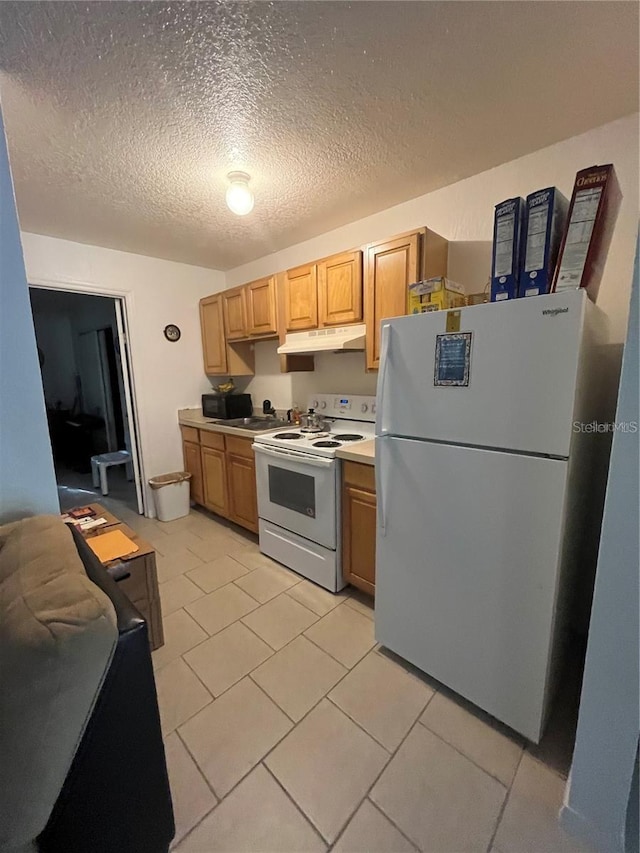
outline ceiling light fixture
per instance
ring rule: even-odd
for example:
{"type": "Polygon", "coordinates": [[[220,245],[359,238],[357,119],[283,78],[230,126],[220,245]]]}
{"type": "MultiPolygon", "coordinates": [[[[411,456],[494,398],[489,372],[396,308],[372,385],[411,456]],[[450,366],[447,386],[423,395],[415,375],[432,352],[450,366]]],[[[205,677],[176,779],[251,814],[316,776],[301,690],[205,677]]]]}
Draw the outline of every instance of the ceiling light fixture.
{"type": "Polygon", "coordinates": [[[227,176],[230,184],[226,192],[226,203],[230,210],[237,215],[243,216],[249,213],[254,207],[254,197],[249,185],[250,176],[247,173],[239,171],[232,171],[227,176]]]}

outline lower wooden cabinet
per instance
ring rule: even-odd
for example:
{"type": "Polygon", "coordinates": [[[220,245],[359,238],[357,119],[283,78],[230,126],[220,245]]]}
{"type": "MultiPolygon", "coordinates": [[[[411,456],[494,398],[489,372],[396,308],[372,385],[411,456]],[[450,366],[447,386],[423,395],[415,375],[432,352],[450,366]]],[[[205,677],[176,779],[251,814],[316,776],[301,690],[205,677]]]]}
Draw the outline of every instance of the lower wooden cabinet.
{"type": "Polygon", "coordinates": [[[201,447],[203,480],[204,506],[225,517],[228,517],[228,501],[226,467],[226,457],[225,452],[208,447],[201,447]]]}
{"type": "Polygon", "coordinates": [[[236,523],[254,532],[258,532],[258,519],[255,464],[251,439],[246,439],[226,436],[227,477],[229,498],[229,518],[236,523]]]}
{"type": "Polygon", "coordinates": [[[190,485],[190,489],[191,499],[199,504],[204,504],[204,498],[202,470],[201,449],[199,444],[192,441],[183,440],[184,470],[191,474],[190,485]]]}
{"type": "Polygon", "coordinates": [[[374,466],[346,461],[343,464],[342,502],[342,539],[343,575],[347,582],[369,594],[375,594],[376,508],[375,475],[374,466]]]}
{"type": "Polygon", "coordinates": [[[233,436],[182,426],[184,464],[185,470],[191,472],[191,500],[253,532],[258,530],[257,498],[254,455],[252,447],[253,439],[233,436]]]}

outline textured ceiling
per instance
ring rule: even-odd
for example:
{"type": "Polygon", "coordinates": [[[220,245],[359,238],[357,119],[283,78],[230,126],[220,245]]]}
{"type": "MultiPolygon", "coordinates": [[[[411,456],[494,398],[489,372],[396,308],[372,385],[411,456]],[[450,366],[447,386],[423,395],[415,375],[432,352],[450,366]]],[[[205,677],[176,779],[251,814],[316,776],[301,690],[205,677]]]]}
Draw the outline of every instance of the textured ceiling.
{"type": "Polygon", "coordinates": [[[0,2],[0,50],[1,90],[22,229],[224,270],[638,110],[638,7],[636,3],[546,2],[316,2],[99,2],[0,2]],[[237,167],[250,172],[256,201],[253,213],[236,218],[224,205],[225,173],[237,167]]]}

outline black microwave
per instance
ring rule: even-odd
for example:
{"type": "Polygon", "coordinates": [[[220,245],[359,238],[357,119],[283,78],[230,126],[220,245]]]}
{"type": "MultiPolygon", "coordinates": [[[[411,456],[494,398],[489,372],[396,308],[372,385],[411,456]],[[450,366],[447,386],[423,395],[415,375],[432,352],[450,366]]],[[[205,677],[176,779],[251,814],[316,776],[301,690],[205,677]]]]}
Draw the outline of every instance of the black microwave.
{"type": "Polygon", "coordinates": [[[202,411],[205,418],[229,420],[238,418],[251,417],[253,413],[253,408],[250,394],[242,393],[234,393],[226,395],[216,394],[202,394],[202,411]]]}

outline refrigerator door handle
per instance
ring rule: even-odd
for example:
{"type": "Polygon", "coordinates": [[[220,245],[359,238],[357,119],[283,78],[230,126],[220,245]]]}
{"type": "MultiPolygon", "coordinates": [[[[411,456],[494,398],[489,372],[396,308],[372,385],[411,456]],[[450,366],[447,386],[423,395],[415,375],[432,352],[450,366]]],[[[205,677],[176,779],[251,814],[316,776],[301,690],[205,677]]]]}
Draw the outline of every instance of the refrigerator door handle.
{"type": "Polygon", "coordinates": [[[384,421],[384,408],[386,381],[389,360],[391,353],[390,345],[391,329],[391,325],[387,322],[382,324],[381,333],[381,353],[380,357],[381,369],[381,374],[379,379],[376,403],[376,432],[384,435],[387,431],[384,421]]]}
{"type": "Polygon", "coordinates": [[[384,484],[386,479],[383,475],[383,461],[385,454],[381,452],[384,439],[376,436],[375,473],[376,499],[377,519],[377,526],[381,536],[386,536],[386,518],[384,498],[385,498],[385,489],[384,484]]]}

